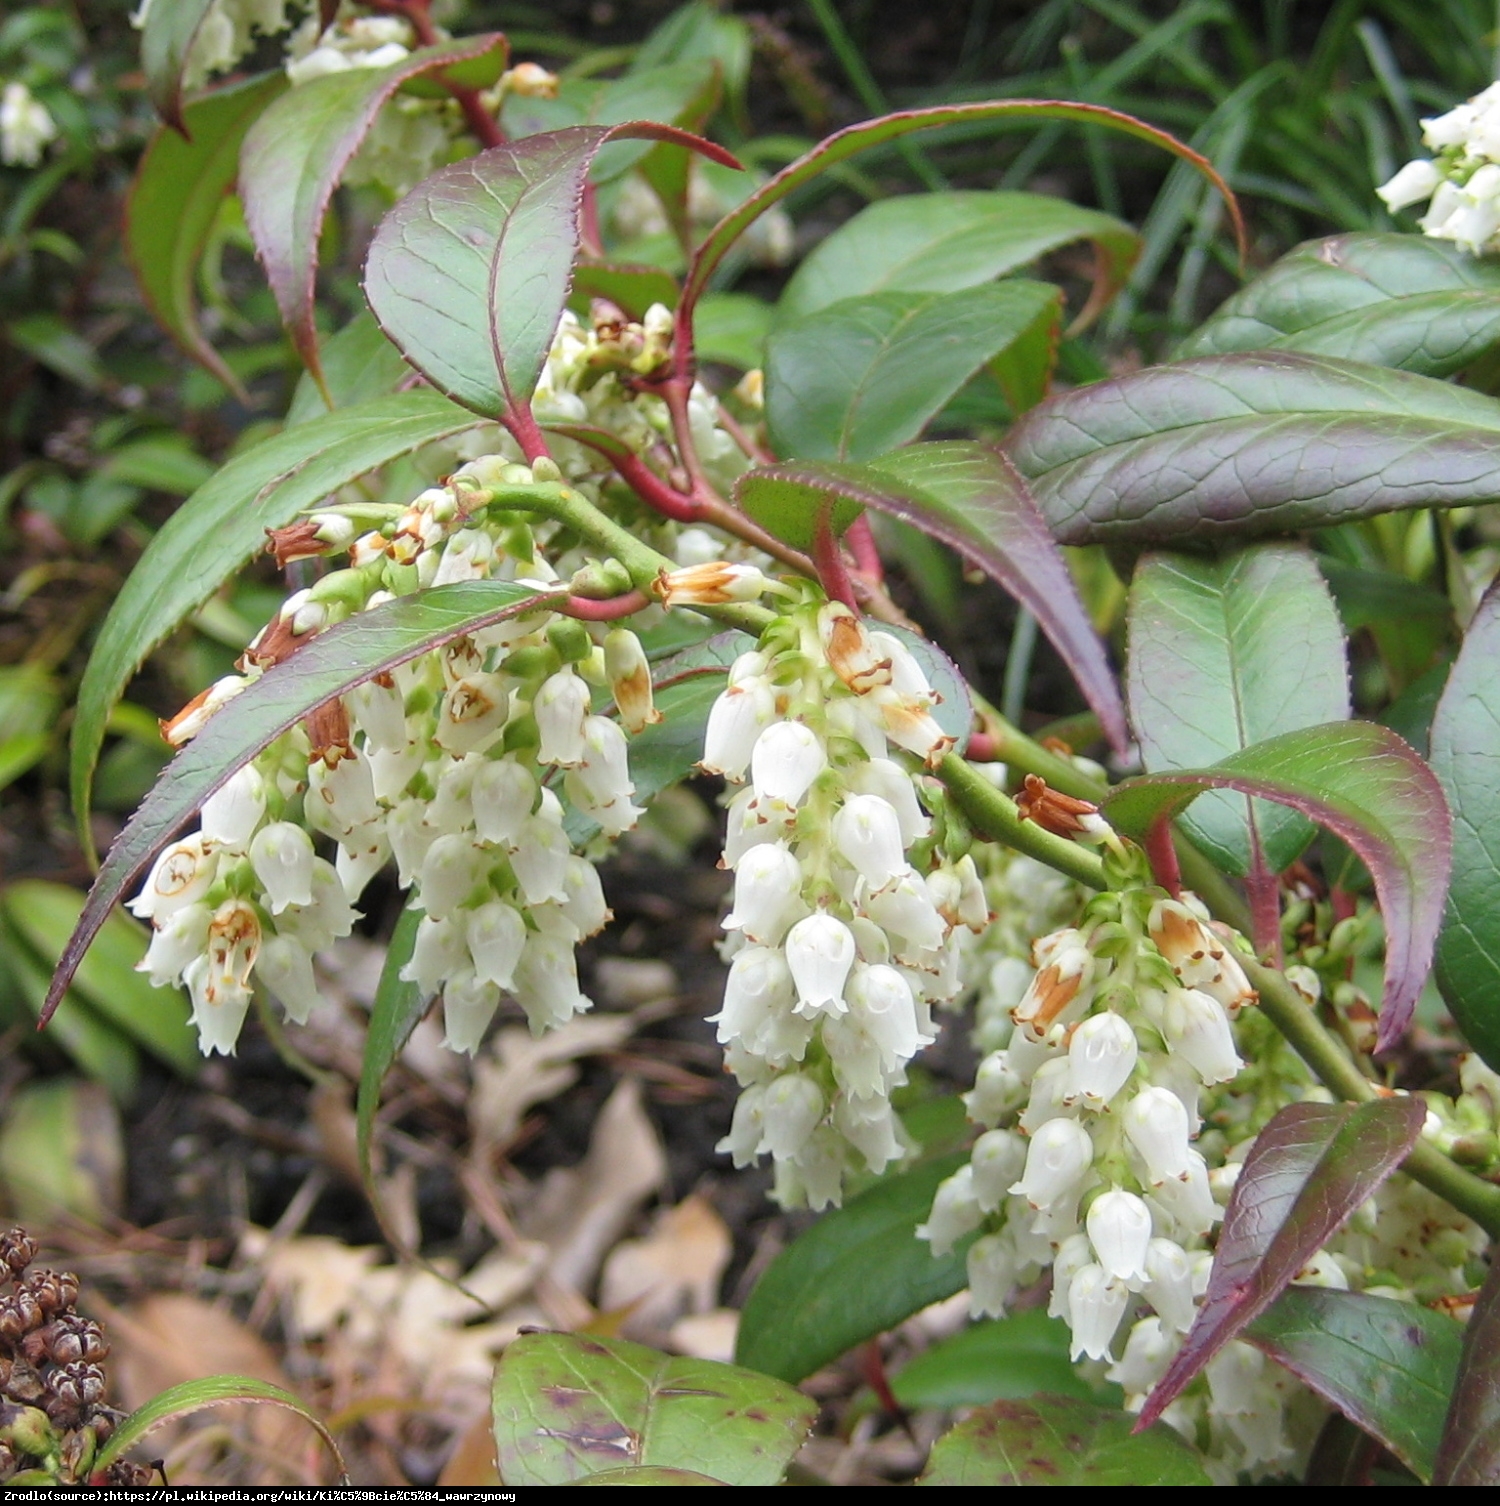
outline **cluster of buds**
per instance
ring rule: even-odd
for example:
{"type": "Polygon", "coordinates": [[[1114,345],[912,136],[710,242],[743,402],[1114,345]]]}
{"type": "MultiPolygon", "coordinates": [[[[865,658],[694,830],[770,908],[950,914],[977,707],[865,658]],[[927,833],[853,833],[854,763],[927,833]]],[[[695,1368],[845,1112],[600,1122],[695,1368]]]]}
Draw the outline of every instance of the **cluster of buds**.
{"type": "Polygon", "coordinates": [[[936,698],[918,661],[899,637],[867,627],[843,604],[812,601],[776,619],[755,650],[738,658],[709,719],[701,767],[744,787],[730,799],[723,865],[736,875],[724,949],[731,965],[717,1031],[730,1069],[744,1088],[722,1146],[742,1166],[767,1153],[775,1159],[776,1195],[784,1205],[824,1206],[839,1201],[852,1150],[870,1170],[879,1171],[905,1152],[889,1099],[914,1054],[934,1038],[931,1006],[952,1000],[960,990],[958,927],[981,931],[990,916],[973,858],[947,854],[920,799],[911,756],[934,765],[954,743],[931,715],[936,698]]]}
{"type": "Polygon", "coordinates": [[[102,1363],[110,1351],[98,1324],[76,1312],[79,1282],[72,1273],[29,1269],[37,1253],[36,1243],[19,1227],[0,1235],[0,1277],[9,1287],[0,1298],[0,1479],[10,1487],[84,1483],[138,1488],[149,1482],[151,1472],[131,1463],[117,1462],[96,1477],[93,1467],[98,1448],[112,1436],[120,1415],[104,1404],[106,1378],[102,1363]]]}
{"type": "Polygon", "coordinates": [[[1495,249],[1500,225],[1500,86],[1500,82],[1442,115],[1422,120],[1423,142],[1434,155],[1410,161],[1376,192],[1392,212],[1431,199],[1420,226],[1428,236],[1453,241],[1462,249],[1476,255],[1495,249]]]}

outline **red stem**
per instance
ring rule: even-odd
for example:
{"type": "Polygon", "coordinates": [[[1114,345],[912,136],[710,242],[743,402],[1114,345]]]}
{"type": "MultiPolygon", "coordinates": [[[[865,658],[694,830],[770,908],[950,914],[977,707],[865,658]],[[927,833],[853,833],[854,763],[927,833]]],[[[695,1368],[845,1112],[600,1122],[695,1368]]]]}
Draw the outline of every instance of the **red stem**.
{"type": "Polygon", "coordinates": [[[608,454],[608,459],[622,479],[650,506],[667,517],[684,522],[701,521],[703,509],[697,501],[673,488],[648,467],[638,455],[631,453],[627,455],[608,454]]]}
{"type": "Polygon", "coordinates": [[[1146,834],[1143,845],[1155,879],[1175,899],[1181,899],[1181,878],[1177,855],[1172,838],[1170,820],[1162,818],[1151,825],[1146,834]]]}
{"type": "Polygon", "coordinates": [[[1275,966],[1282,967],[1282,943],[1280,922],[1279,883],[1277,876],[1268,869],[1257,846],[1250,870],[1245,879],[1247,898],[1250,904],[1254,945],[1262,956],[1270,955],[1275,966]]]}
{"type": "MultiPolygon", "coordinates": [[[[507,138],[496,120],[484,107],[476,91],[442,83],[460,107],[471,132],[486,149],[505,144],[507,138]]],[[[406,19],[413,28],[416,39],[422,47],[434,45],[440,42],[429,13],[429,0],[369,0],[372,9],[387,14],[394,14],[406,19]]]]}
{"type": "Polygon", "coordinates": [[[963,755],[968,762],[1003,762],[1000,743],[991,733],[981,731],[971,733],[963,755]]]}
{"type": "Polygon", "coordinates": [[[818,522],[814,536],[813,560],[820,581],[829,599],[841,602],[858,616],[859,610],[853,587],[840,545],[831,528],[829,511],[826,507],[818,522]]]}
{"type": "Polygon", "coordinates": [[[639,589],[614,598],[598,599],[570,595],[552,609],[576,619],[587,621],[609,621],[633,615],[652,603],[639,589]]]}
{"type": "Polygon", "coordinates": [[[604,254],[598,211],[597,191],[593,183],[585,183],[580,208],[580,237],[581,249],[585,255],[595,258],[602,258],[604,254]]]}
{"type": "Polygon", "coordinates": [[[503,423],[521,448],[529,465],[542,458],[551,458],[545,439],[528,405],[520,405],[510,409],[502,418],[503,423]]]}
{"type": "Polygon", "coordinates": [[[863,513],[850,525],[845,537],[858,572],[874,584],[882,584],[884,577],[884,572],[868,515],[863,513]]]}

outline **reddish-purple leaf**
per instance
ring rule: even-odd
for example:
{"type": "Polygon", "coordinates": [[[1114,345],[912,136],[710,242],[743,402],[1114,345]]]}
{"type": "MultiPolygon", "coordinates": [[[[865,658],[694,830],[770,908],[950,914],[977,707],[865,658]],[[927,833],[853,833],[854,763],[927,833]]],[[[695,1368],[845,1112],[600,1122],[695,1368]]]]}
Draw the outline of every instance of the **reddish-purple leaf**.
{"type": "Polygon", "coordinates": [[[407,358],[434,386],[468,408],[530,432],[529,400],[541,372],[565,303],[580,238],[580,206],[591,163],[605,143],[624,138],[676,142],[732,167],[740,165],[724,150],[678,129],[647,121],[612,127],[579,126],[527,137],[445,167],[422,182],[385,217],[372,242],[365,273],[365,292],[378,322],[407,358]]]}
{"type": "Polygon", "coordinates": [[[1356,1105],[1299,1103],[1280,1110],[1257,1138],[1246,1159],[1226,1209],[1207,1291],[1181,1350],[1146,1402],[1137,1426],[1143,1429],[1155,1421],[1205,1365],[1288,1286],[1307,1262],[1399,1165],[1419,1137],[1427,1109],[1421,1098],[1395,1097],[1356,1105]]]}
{"type": "Polygon", "coordinates": [[[999,452],[979,443],[958,441],[916,445],[862,465],[835,463],[788,463],[747,472],[737,487],[737,499],[757,521],[796,547],[808,548],[822,499],[833,498],[833,527],[846,527],[864,506],[890,514],[941,540],[979,565],[1030,611],[1070,668],[1114,747],[1124,749],[1127,739],[1122,701],[1105,652],[1065,564],[1022,480],[999,452]]]}
{"type": "Polygon", "coordinates": [[[1433,1472],[1434,1486],[1500,1486],[1500,1261],[1492,1253],[1489,1271],[1466,1328],[1459,1370],[1433,1472]]]}
{"type": "Polygon", "coordinates": [[[182,348],[244,401],[248,400],[240,383],[204,335],[198,322],[197,273],[224,197],[234,184],[242,139],[263,110],[288,86],[284,73],[265,74],[193,100],[181,114],[186,130],[158,128],[142,156],[126,202],[124,248],[151,312],[182,348]]]}
{"type": "Polygon", "coordinates": [[[1173,818],[1205,788],[1230,789],[1289,805],[1332,830],[1360,855],[1373,877],[1386,931],[1386,967],[1378,1049],[1387,1049],[1404,1032],[1428,972],[1442,916],[1452,853],[1452,823],[1440,784],[1427,764],[1396,734],[1372,723],[1352,721],[1305,729],[1260,742],[1209,769],[1157,774],[1125,781],[1109,794],[1104,805],[1111,822],[1140,838],[1162,817],[1173,818]]]}
{"type": "Polygon", "coordinates": [[[462,635],[549,604],[558,599],[509,582],[471,581],[441,586],[399,598],[349,618],[313,638],[288,659],[273,667],[212,716],[205,727],[169,764],[107,853],[75,930],[59,962],[42,1015],[43,1025],[58,1004],[92,939],[126,889],[202,805],[232,775],[315,708],[373,677],[462,635]]]}
{"type": "Polygon", "coordinates": [[[352,69],[310,80],[284,96],[263,114],[246,136],[240,157],[240,188],[247,224],[288,332],[309,371],[321,382],[317,336],[313,319],[314,287],[319,236],[333,191],[388,100],[410,79],[461,61],[498,53],[502,63],[508,50],[503,35],[489,34],[418,50],[394,65],[380,69],[352,69]]]}

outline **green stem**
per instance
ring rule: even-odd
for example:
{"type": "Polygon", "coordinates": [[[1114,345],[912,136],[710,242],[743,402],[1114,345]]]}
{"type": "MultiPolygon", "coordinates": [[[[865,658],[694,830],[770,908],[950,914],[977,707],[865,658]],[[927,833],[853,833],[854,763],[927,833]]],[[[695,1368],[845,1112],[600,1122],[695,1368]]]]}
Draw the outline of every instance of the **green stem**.
{"type": "MultiPolygon", "coordinates": [[[[1260,1008],[1324,1085],[1344,1101],[1365,1102],[1378,1097],[1376,1087],[1364,1077],[1340,1044],[1324,1029],[1302,997],[1292,987],[1282,973],[1245,957],[1239,959],[1260,997],[1260,1008]]],[[[1403,1163],[1405,1173],[1451,1204],[1495,1238],[1500,1239],[1500,1188],[1463,1169],[1430,1142],[1419,1141],[1403,1163]]]]}
{"type": "Polygon", "coordinates": [[[1099,890],[1106,887],[1103,860],[1095,853],[1067,839],[1053,835],[1032,822],[1022,820],[1016,803],[957,755],[948,754],[936,771],[976,830],[989,839],[999,841],[1046,864],[1078,882],[1099,890]]]}

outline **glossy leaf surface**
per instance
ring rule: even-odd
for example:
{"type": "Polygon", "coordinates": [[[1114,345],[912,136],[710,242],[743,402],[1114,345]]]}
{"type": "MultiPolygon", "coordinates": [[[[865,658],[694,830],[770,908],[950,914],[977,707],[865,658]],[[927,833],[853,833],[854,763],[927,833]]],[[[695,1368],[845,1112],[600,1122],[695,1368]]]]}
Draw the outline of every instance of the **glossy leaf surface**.
{"type": "Polygon", "coordinates": [[[1168,1426],[1160,1424],[1143,1433],[1132,1432],[1133,1419],[1119,1412],[1076,1399],[1046,1396],[1030,1399],[1000,1401],[974,1412],[937,1441],[919,1485],[982,1488],[1000,1486],[1133,1487],[1204,1486],[1210,1482],[1193,1450],[1168,1426]]]}
{"type": "Polygon", "coordinates": [[[386,69],[353,68],[311,79],[286,94],[260,116],[244,139],[240,162],[240,188],[247,223],[283,321],[302,360],[315,375],[320,373],[318,339],[312,314],[319,239],[329,202],[346,168],[388,101],[407,81],[459,61],[494,54],[502,66],[508,50],[504,37],[491,34],[418,50],[386,69]]]}
{"type": "Polygon", "coordinates": [[[935,1259],[913,1230],[928,1217],[938,1184],[965,1162],[963,1156],[948,1156],[891,1176],[827,1213],[783,1250],[761,1275],[741,1312],[736,1361],[794,1384],[866,1339],[887,1331],[927,1305],[952,1295],[967,1285],[963,1245],[952,1254],[935,1259]]]}
{"type": "Polygon", "coordinates": [[[1500,1066],[1500,773],[1495,752],[1500,743],[1500,684],[1495,671],[1500,658],[1500,592],[1491,589],[1471,623],[1432,722],[1430,761],[1455,815],[1453,865],[1447,908],[1436,950],[1436,978],[1445,1000],[1471,1046],[1493,1066],[1500,1066]]]}
{"type": "Polygon", "coordinates": [[[1441,1486],[1500,1486],[1500,1262],[1493,1260],[1465,1329],[1458,1375],[1433,1472],[1433,1484],[1441,1486]]]}
{"type": "Polygon", "coordinates": [[[443,586],[405,596],[353,616],[319,634],[228,702],[170,763],[107,854],[72,939],[59,964],[49,1000],[60,997],[95,933],[132,881],[213,792],[237,770],[313,708],[376,675],[469,632],[557,599],[508,582],[474,581],[443,586]]]}
{"type": "Polygon", "coordinates": [[[561,1333],[523,1334],[506,1349],[495,1375],[492,1400],[500,1478],[505,1485],[564,1485],[603,1471],[642,1466],[690,1470],[730,1485],[768,1487],[779,1483],[785,1468],[805,1440],[817,1406],[782,1382],[737,1366],[667,1355],[632,1342],[561,1333]]]}
{"type": "Polygon", "coordinates": [[[847,299],[773,330],[767,346],[765,374],[766,417],[773,453],[792,459],[865,460],[914,440],[979,368],[1022,339],[1038,325],[1055,330],[1061,311],[1061,291],[1047,284],[1021,279],[949,293],[891,291],[847,299]]]}
{"type": "Polygon", "coordinates": [[[100,1473],[158,1427],[170,1421],[210,1407],[239,1402],[262,1403],[292,1411],[309,1423],[323,1441],[335,1460],[341,1478],[347,1479],[347,1467],[335,1439],[320,1419],[296,1395],[267,1381],[245,1376],[224,1375],[173,1385],[123,1419],[95,1458],[95,1473],[100,1473]]]}
{"type": "Polygon", "coordinates": [[[1464,1329],[1453,1317],[1415,1303],[1309,1286],[1291,1286],[1241,1335],[1276,1360],[1371,1436],[1376,1437],[1425,1483],[1429,1481],[1458,1367],[1464,1329]]]}
{"type": "Polygon", "coordinates": [[[1228,758],[1214,769],[1152,775],[1124,781],[1104,801],[1108,817],[1130,835],[1143,836],[1158,819],[1177,816],[1203,789],[1229,789],[1286,804],[1324,825],[1349,844],[1372,872],[1386,932],[1386,971],[1378,1049],[1385,1049],[1403,1033],[1426,977],[1439,926],[1451,857],[1451,823],[1440,784],[1428,766],[1395,733],[1372,723],[1350,721],[1284,734],[1228,758]]]}
{"type": "MultiPolygon", "coordinates": [[[[1338,615],[1311,551],[1295,544],[1265,544],[1213,559],[1165,553],[1147,555],[1138,564],[1130,587],[1127,686],[1132,720],[1147,772],[1205,767],[1277,734],[1348,718],[1350,709],[1344,638],[1338,615]]],[[[1304,850],[1316,831],[1310,820],[1289,808],[1211,791],[1182,815],[1182,826],[1221,867],[1241,878],[1249,872],[1257,844],[1272,872],[1281,872],[1304,850]]]]}
{"type": "Polygon", "coordinates": [[[86,833],[91,779],[110,714],[135,671],[156,646],[265,546],[265,529],[284,525],[351,481],[423,445],[475,426],[474,417],[430,392],[410,392],[362,404],[305,423],[272,438],[233,459],[171,516],[149,545],[119,593],[105,621],[82,682],[72,740],[72,798],[80,830],[86,833]]]}
{"type": "Polygon", "coordinates": [[[1201,1369],[1250,1322],[1269,1306],[1311,1258],[1402,1161],[1419,1136],[1427,1109],[1422,1099],[1403,1097],[1353,1104],[1295,1103],[1278,1111],[1257,1138],[1245,1160],[1226,1209],[1206,1293],[1180,1351],[1147,1400],[1140,1424],[1152,1423],[1201,1369]]]}
{"type": "Polygon", "coordinates": [[[1126,279],[1140,247],[1139,235],[1126,223],[1051,195],[1000,191],[923,193],[878,200],[838,227],[806,256],[782,294],[775,311],[778,325],[802,317],[846,299],[890,291],[950,292],[977,286],[1015,271],[1068,244],[1089,240],[1096,247],[1097,267],[1094,302],[1104,302],[1126,279]]]}
{"type": "Polygon", "coordinates": [[[1147,368],[1050,398],[1023,418],[1007,440],[1006,451],[1028,481],[1055,536],[1063,543],[1195,546],[1248,536],[1327,526],[1404,508],[1466,505],[1500,497],[1500,401],[1425,377],[1328,357],[1274,352],[1210,357],[1147,368]]]}
{"type": "Polygon", "coordinates": [[[1473,257],[1450,243],[1408,234],[1356,233],[1308,242],[1294,249],[1241,290],[1176,348],[1175,359],[1259,349],[1294,350],[1389,366],[1441,379],[1463,368],[1500,341],[1500,269],[1490,260],[1473,257]]]}
{"type": "Polygon", "coordinates": [[[1068,1357],[1070,1333],[1061,1319],[1049,1317],[1041,1306],[998,1319],[975,1322],[920,1353],[892,1378],[891,1389],[898,1402],[909,1408],[949,1409],[1035,1395],[1038,1391],[1090,1401],[1095,1390],[1076,1373],[1068,1357]]]}
{"type": "Polygon", "coordinates": [[[1107,657],[1065,564],[1023,483],[1000,453],[976,442],[956,441],[916,445],[863,466],[836,463],[786,464],[747,472],[737,485],[736,498],[749,514],[770,530],[798,547],[811,548],[820,511],[830,505],[833,527],[841,531],[864,506],[888,514],[941,540],[986,571],[1033,614],[1074,675],[1112,743],[1123,748],[1126,738],[1123,706],[1107,657]]]}
{"type": "MultiPolygon", "coordinates": [[[[612,139],[698,141],[666,126],[635,123],[612,127],[576,126],[499,146],[439,170],[414,189],[384,217],[372,243],[365,270],[365,292],[378,322],[407,358],[434,386],[465,406],[492,418],[519,414],[533,392],[566,301],[573,263],[578,249],[581,198],[591,164],[602,147],[612,139]]],[[[703,142],[701,149],[722,159],[727,155],[703,142]]]]}
{"type": "MultiPolygon", "coordinates": [[[[224,197],[235,184],[242,141],[258,117],[288,87],[285,75],[276,72],[216,91],[188,104],[184,118],[191,135],[189,140],[168,127],[158,129],[142,155],[126,204],[124,247],[151,312],[180,346],[243,400],[243,387],[201,331],[195,279],[224,197]]],[[[152,8],[169,12],[170,5],[152,8]]]]}

